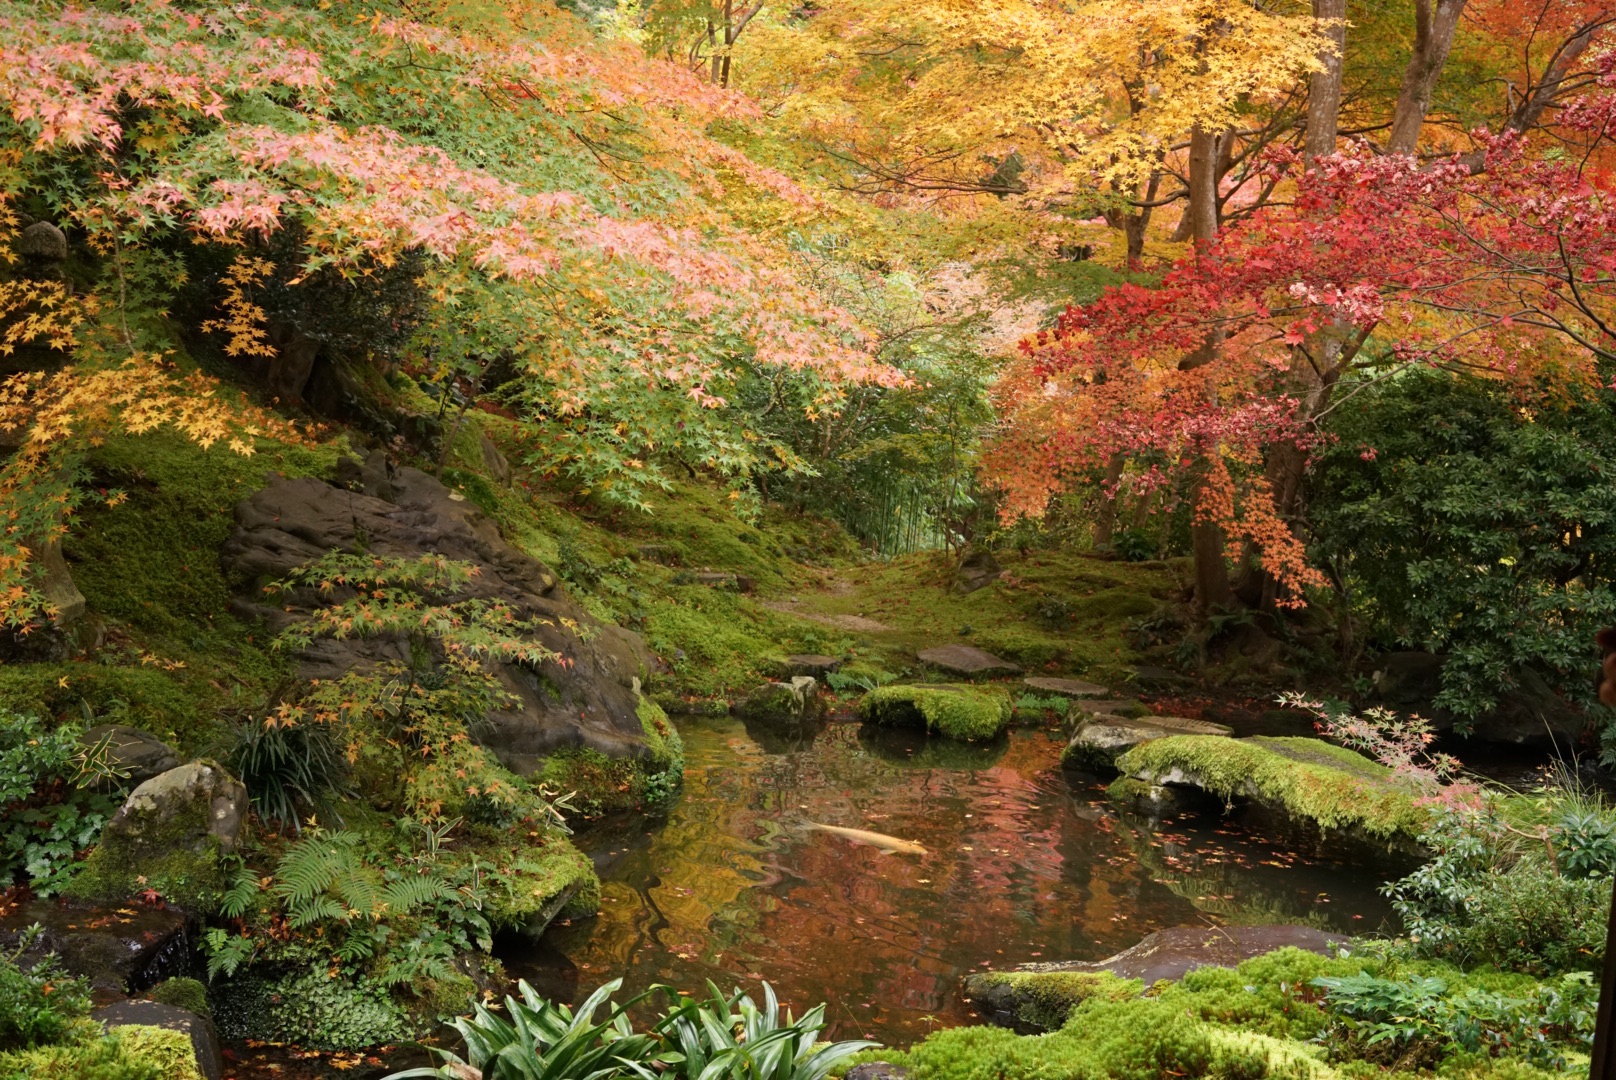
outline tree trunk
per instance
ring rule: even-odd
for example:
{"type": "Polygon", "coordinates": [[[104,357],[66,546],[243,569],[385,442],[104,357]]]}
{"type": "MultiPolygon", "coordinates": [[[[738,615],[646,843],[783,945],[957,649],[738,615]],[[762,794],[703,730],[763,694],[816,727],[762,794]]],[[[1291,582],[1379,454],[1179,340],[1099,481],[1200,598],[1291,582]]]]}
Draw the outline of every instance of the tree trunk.
{"type": "Polygon", "coordinates": [[[1110,456],[1107,463],[1101,503],[1094,528],[1093,545],[1096,550],[1109,549],[1113,543],[1118,508],[1115,487],[1122,474],[1125,462],[1124,455],[1117,453],[1110,456]]]}
{"type": "MultiPolygon", "coordinates": [[[[1199,520],[1199,510],[1211,462],[1218,449],[1215,444],[1206,449],[1195,485],[1196,516],[1191,527],[1195,574],[1195,601],[1197,609],[1203,616],[1216,608],[1231,606],[1234,600],[1225,559],[1226,537],[1218,522],[1199,520]]],[[[1217,179],[1218,140],[1216,135],[1197,128],[1191,134],[1189,186],[1191,234],[1198,246],[1212,242],[1218,233],[1217,179]]],[[[1216,360],[1220,346],[1220,335],[1213,333],[1192,353],[1179,362],[1181,370],[1192,370],[1216,360]]]]}
{"type": "Polygon", "coordinates": [[[1310,76],[1306,133],[1304,149],[1306,162],[1311,166],[1315,160],[1335,152],[1342,90],[1343,62],[1346,34],[1346,0],[1312,0],[1314,18],[1332,22],[1323,32],[1335,48],[1321,50],[1319,57],[1325,68],[1310,76]]]}
{"type": "Polygon", "coordinates": [[[1429,109],[1434,88],[1447,59],[1466,0],[1433,0],[1419,0],[1415,0],[1416,35],[1412,53],[1405,71],[1386,151],[1391,154],[1413,154],[1416,150],[1420,133],[1429,109]]]}

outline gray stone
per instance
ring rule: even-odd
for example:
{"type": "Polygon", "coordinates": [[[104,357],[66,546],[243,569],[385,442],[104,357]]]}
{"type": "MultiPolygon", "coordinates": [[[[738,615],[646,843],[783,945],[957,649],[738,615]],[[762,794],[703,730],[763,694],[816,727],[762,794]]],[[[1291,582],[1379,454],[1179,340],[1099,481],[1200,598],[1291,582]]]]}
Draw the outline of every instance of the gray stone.
{"type": "Polygon", "coordinates": [[[68,244],[64,233],[52,223],[39,221],[22,230],[17,239],[17,252],[24,258],[36,263],[60,263],[68,258],[68,244]]]}
{"type": "Polygon", "coordinates": [[[749,576],[733,572],[723,571],[695,571],[690,575],[695,584],[716,588],[729,588],[744,593],[754,592],[755,582],[749,576]]]}
{"type": "Polygon", "coordinates": [[[151,778],[180,766],[181,760],[178,751],[145,731],[119,724],[102,724],[88,729],[80,739],[81,747],[92,749],[106,742],[106,762],[129,783],[138,785],[151,778]]]}
{"type": "MultiPolygon", "coordinates": [[[[260,586],[335,551],[408,559],[432,553],[477,566],[479,572],[454,599],[496,599],[507,603],[519,618],[539,621],[533,637],[567,662],[548,661],[535,665],[489,661],[489,668],[517,703],[493,713],[477,737],[508,767],[525,776],[541,768],[546,756],[564,748],[588,748],[618,759],[646,753],[645,735],[637,714],[639,681],[648,677],[654,661],[639,635],[596,619],[569,598],[555,574],[542,563],[504,541],[496,525],[465,498],[418,469],[395,466],[378,450],[362,464],[350,461],[338,467],[346,489],[313,478],[277,479],[235,508],[236,528],[221,550],[222,567],[234,579],[250,584],[233,607],[241,614],[262,619],[276,632],[330,599],[307,589],[285,598],[285,604],[265,604],[260,586]]],[[[376,637],[315,641],[298,655],[298,678],[331,680],[350,672],[408,659],[409,645],[403,639],[376,637]]]]}
{"type": "Polygon", "coordinates": [[[190,959],[186,915],[171,908],[134,905],[103,907],[33,899],[0,918],[0,950],[11,950],[26,931],[37,924],[41,931],[20,962],[28,968],[54,953],[64,970],[89,980],[95,1002],[104,1003],[147,988],[164,979],[187,971],[190,959]]]}
{"type": "Polygon", "coordinates": [[[784,665],[785,673],[789,676],[805,676],[822,680],[826,676],[837,671],[843,663],[839,658],[815,654],[793,654],[785,658],[784,665]]]}
{"type": "Polygon", "coordinates": [[[1135,746],[1160,738],[1176,735],[1232,735],[1232,729],[1223,725],[1186,718],[1148,715],[1136,718],[1113,715],[1094,715],[1081,724],[1063,753],[1062,760],[1065,765],[1099,771],[1114,771],[1116,758],[1135,746]]]}
{"type": "Polygon", "coordinates": [[[1109,697],[1110,691],[1106,688],[1094,683],[1073,679],[1037,676],[1024,678],[1023,682],[1028,688],[1044,693],[1072,699],[1095,699],[1109,697]]]}
{"type": "Polygon", "coordinates": [[[234,851],[248,805],[246,788],[215,762],[201,760],[190,762],[146,780],[134,789],[109,823],[101,842],[120,844],[134,859],[146,854],[159,858],[179,848],[202,856],[212,850],[227,852],[234,851]]]}
{"type": "Polygon", "coordinates": [[[96,1010],[91,1017],[109,1031],[126,1026],[146,1026],[181,1032],[187,1035],[191,1041],[199,1070],[207,1080],[221,1080],[224,1075],[224,1061],[220,1044],[211,1020],[181,1008],[149,1001],[127,1001],[96,1010]]]}
{"type": "Polygon", "coordinates": [[[997,580],[1002,573],[1002,569],[990,551],[983,549],[974,549],[963,556],[956,576],[955,591],[962,594],[967,594],[980,589],[997,580]]]}
{"type": "MultiPolygon", "coordinates": [[[[1057,978],[1045,982],[1039,977],[1109,973],[1124,979],[1139,979],[1146,989],[1161,980],[1175,980],[1200,967],[1235,967],[1241,962],[1281,948],[1293,947],[1328,956],[1331,946],[1349,941],[1345,936],[1296,925],[1248,927],[1185,926],[1156,931],[1131,948],[1099,962],[1059,962],[1022,965],[1010,972],[983,972],[965,977],[965,994],[988,1019],[1005,1026],[1039,1029],[1058,1025],[1064,1018],[1058,1002],[1051,1002],[1051,996],[1060,994],[1061,983],[1057,978]]],[[[1074,997],[1065,1012],[1081,1000],[1074,997]]]]}
{"type": "Polygon", "coordinates": [[[513,473],[510,463],[485,432],[479,431],[479,446],[484,466],[488,474],[500,484],[507,487],[511,484],[513,473]]]}
{"type": "Polygon", "coordinates": [[[1182,687],[1188,685],[1191,681],[1187,676],[1167,668],[1153,665],[1136,665],[1132,670],[1131,681],[1142,688],[1167,689],[1182,687]]]}
{"type": "Polygon", "coordinates": [[[1023,669],[1018,665],[973,646],[958,644],[953,644],[921,650],[916,656],[921,662],[949,673],[969,677],[1020,674],[1023,669]]]}

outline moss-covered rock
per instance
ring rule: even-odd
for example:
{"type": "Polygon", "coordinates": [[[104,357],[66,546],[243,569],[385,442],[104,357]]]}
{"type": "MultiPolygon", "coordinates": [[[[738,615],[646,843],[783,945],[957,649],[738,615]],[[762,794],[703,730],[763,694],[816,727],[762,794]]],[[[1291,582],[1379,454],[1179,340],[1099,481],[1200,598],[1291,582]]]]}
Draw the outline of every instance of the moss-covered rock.
{"type": "Polygon", "coordinates": [[[182,1009],[203,1017],[211,1017],[206,986],[197,979],[178,977],[164,980],[147,990],[144,996],[152,1001],[182,1009]]]}
{"type": "Polygon", "coordinates": [[[810,676],[794,676],[787,682],[767,682],[756,688],[735,704],[734,710],[738,715],[752,719],[776,723],[797,723],[816,719],[823,713],[825,708],[817,680],[810,676]]]}
{"type": "Polygon", "coordinates": [[[683,741],[662,707],[650,698],[641,696],[636,711],[645,737],[645,753],[633,758],[612,758],[588,748],[569,749],[550,754],[535,778],[547,789],[574,795],[569,801],[583,816],[594,817],[614,811],[653,810],[666,804],[682,783],[684,766],[683,741]]]}
{"type": "Polygon", "coordinates": [[[1028,1032],[1056,1030],[1062,1026],[1076,1007],[1089,998],[1099,996],[1116,999],[1137,996],[1144,986],[1137,980],[1124,980],[1108,973],[1074,972],[987,972],[968,976],[965,982],[966,996],[978,1009],[1001,1025],[1028,1032]]]}
{"type": "Polygon", "coordinates": [[[1396,783],[1390,770],[1354,752],[1316,739],[1258,737],[1242,739],[1203,735],[1187,735],[1157,739],[1134,748],[1115,760],[1118,771],[1152,787],[1173,786],[1199,789],[1228,803],[1247,799],[1293,823],[1311,826],[1325,833],[1375,841],[1387,846],[1411,848],[1427,820],[1411,792],[1396,783]]]}
{"type": "Polygon", "coordinates": [[[113,819],[65,894],[78,899],[117,902],[150,888],[186,908],[199,913],[212,911],[226,884],[220,858],[233,850],[248,805],[245,788],[213,761],[194,761],[155,777],[135,788],[113,819]]]}
{"type": "Polygon", "coordinates": [[[1013,711],[1010,695],[1003,688],[957,684],[909,684],[880,687],[865,694],[858,706],[860,718],[872,723],[922,727],[951,738],[966,740],[987,740],[999,736],[1010,723],[1013,711]]]}
{"type": "Polygon", "coordinates": [[[538,842],[518,846],[507,855],[491,844],[481,854],[492,861],[499,871],[485,914],[494,928],[513,930],[536,937],[558,916],[577,917],[596,913],[600,902],[600,883],[590,859],[560,833],[550,833],[538,842]]]}

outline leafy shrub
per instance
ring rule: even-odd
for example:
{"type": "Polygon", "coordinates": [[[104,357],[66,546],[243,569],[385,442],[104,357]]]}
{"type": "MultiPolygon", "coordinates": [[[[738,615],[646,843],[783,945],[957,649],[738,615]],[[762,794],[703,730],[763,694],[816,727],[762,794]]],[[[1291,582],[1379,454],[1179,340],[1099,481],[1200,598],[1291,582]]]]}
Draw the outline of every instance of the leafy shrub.
{"type": "Polygon", "coordinates": [[[1473,986],[1454,994],[1445,979],[1433,976],[1378,977],[1362,971],[1356,976],[1318,977],[1311,984],[1326,991],[1325,1007],[1339,1018],[1338,1029],[1350,1046],[1338,1049],[1338,1054],[1403,1065],[1432,1066],[1455,1047],[1468,1051],[1494,1053],[1508,1048],[1542,1067],[1558,1069],[1566,1065],[1565,1044],[1592,1045],[1598,991],[1589,973],[1579,972],[1537,985],[1532,993],[1516,996],[1473,986]]]}
{"type": "Polygon", "coordinates": [[[0,955],[0,1051],[20,1049],[58,1041],[68,1034],[75,1023],[91,1011],[88,987],[81,981],[66,974],[52,957],[28,969],[19,966],[20,957],[37,939],[39,931],[37,925],[25,933],[10,953],[0,955]]]}
{"type": "Polygon", "coordinates": [[[818,1005],[799,1020],[781,1014],[773,990],[765,983],[763,1007],[739,991],[727,998],[710,982],[708,1000],[682,999],[660,985],[620,1005],[610,1000],[622,983],[615,979],[596,990],[575,1011],[543,999],[524,981],[519,984],[520,1000],[509,996],[504,1000],[509,1019],[497,1015],[480,1001],[473,1002],[474,1016],[453,1021],[465,1040],[470,1063],[447,1051],[434,1050],[446,1063],[441,1069],[415,1069],[390,1075],[387,1080],[464,1075],[458,1068],[468,1064],[487,1080],[565,1080],[675,1076],[690,1080],[823,1080],[837,1064],[875,1043],[861,1041],[820,1044],[826,1006],[818,1005]],[[635,1032],[628,1012],[634,1005],[659,994],[676,1002],[647,1032],[635,1032]],[[605,1019],[595,1020],[604,1006],[605,1019]]]}
{"type": "Polygon", "coordinates": [[[1316,556],[1343,569],[1353,605],[1381,644],[1425,649],[1448,655],[1436,704],[1464,718],[1487,712],[1524,668],[1554,674],[1563,690],[1586,697],[1585,656],[1594,631],[1616,618],[1616,489],[1608,480],[1608,453],[1616,432],[1610,392],[1573,395],[1555,387],[1556,401],[1533,401],[1529,409],[1501,383],[1415,369],[1356,392],[1354,407],[1335,411],[1330,428],[1338,441],[1325,447],[1310,479],[1309,516],[1316,556]]]}
{"type": "Polygon", "coordinates": [[[315,809],[326,802],[328,795],[340,792],[345,765],[329,733],[324,727],[304,725],[289,727],[249,723],[240,727],[225,759],[230,770],[245,785],[253,805],[265,822],[299,829],[299,809],[315,809]]]}
{"type": "Polygon", "coordinates": [[[1159,547],[1157,540],[1151,534],[1139,529],[1127,529],[1119,532],[1113,537],[1112,549],[1122,559],[1132,562],[1146,561],[1155,557],[1159,547]]]}
{"type": "Polygon", "coordinates": [[[77,854],[91,845],[118,807],[118,800],[108,792],[91,790],[86,786],[106,778],[96,771],[97,763],[79,745],[80,728],[69,723],[48,731],[36,717],[0,712],[0,884],[8,884],[22,876],[36,893],[49,896],[63,889],[78,870],[77,854]]]}

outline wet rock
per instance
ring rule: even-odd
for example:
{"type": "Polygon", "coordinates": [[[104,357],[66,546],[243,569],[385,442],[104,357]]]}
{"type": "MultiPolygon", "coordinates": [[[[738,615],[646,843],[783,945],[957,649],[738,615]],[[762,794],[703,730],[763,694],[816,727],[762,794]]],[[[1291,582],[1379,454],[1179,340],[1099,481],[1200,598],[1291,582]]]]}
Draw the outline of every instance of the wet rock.
{"type": "Polygon", "coordinates": [[[1106,688],[1094,683],[1073,679],[1034,676],[1023,679],[1025,686],[1041,693],[1050,694],[1071,699],[1094,699],[1107,698],[1111,692],[1106,688]]]}
{"type": "Polygon", "coordinates": [[[887,1062],[868,1062],[851,1067],[845,1074],[844,1080],[908,1080],[910,1072],[907,1068],[887,1062]]]}
{"type": "Polygon", "coordinates": [[[983,549],[974,549],[963,556],[957,572],[954,588],[957,593],[966,594],[979,590],[998,579],[1003,570],[990,551],[983,549]]]}
{"type": "Polygon", "coordinates": [[[124,776],[127,782],[138,785],[151,778],[180,766],[181,760],[179,752],[147,732],[123,725],[102,723],[85,732],[80,741],[85,748],[94,748],[106,742],[106,762],[124,776]]]}
{"type": "Polygon", "coordinates": [[[950,674],[969,678],[1019,674],[1023,669],[1018,665],[976,647],[959,643],[925,649],[916,654],[921,662],[950,674]]]}
{"type": "Polygon", "coordinates": [[[90,1017],[109,1031],[128,1026],[146,1026],[181,1032],[190,1039],[199,1071],[206,1080],[221,1080],[224,1075],[224,1061],[220,1044],[211,1020],[181,1008],[149,1001],[126,1001],[96,1010],[90,1017]]]}
{"type": "Polygon", "coordinates": [[[815,654],[795,654],[786,657],[784,663],[785,674],[790,677],[805,676],[821,680],[841,667],[842,662],[839,658],[815,654]]]}
{"type": "Polygon", "coordinates": [[[1208,735],[1231,736],[1234,729],[1220,724],[1180,717],[1152,715],[1147,712],[1133,716],[1085,712],[1077,724],[1077,730],[1063,753],[1062,760],[1067,766],[1115,772],[1115,759],[1133,747],[1158,739],[1174,735],[1208,735]]]}
{"type": "Polygon", "coordinates": [[[737,715],[756,720],[787,723],[815,718],[824,711],[825,705],[820,695],[818,681],[810,676],[794,676],[787,682],[768,682],[756,688],[733,706],[737,715]]]}
{"type": "Polygon", "coordinates": [[[1346,936],[1327,933],[1311,927],[1284,925],[1251,927],[1177,927],[1155,932],[1133,947],[1102,961],[1026,964],[1008,972],[984,972],[965,977],[965,994],[992,1022],[1025,1030],[1049,1030],[1063,1023],[1074,1006],[1093,994],[1116,994],[1116,983],[1094,977],[1108,974],[1124,980],[1139,979],[1145,989],[1161,980],[1176,980],[1199,967],[1234,967],[1246,960],[1289,946],[1328,956],[1332,945],[1347,942],[1346,936]]]}
{"type": "Polygon", "coordinates": [[[102,1003],[141,991],[169,977],[187,971],[191,959],[186,916],[177,910],[144,906],[106,907],[35,900],[0,918],[0,948],[10,950],[30,927],[38,923],[42,932],[21,958],[23,966],[31,966],[54,952],[65,970],[90,980],[94,1000],[102,1003]]]}
{"type": "MultiPolygon", "coordinates": [[[[278,631],[327,600],[311,590],[288,598],[292,611],[262,601],[261,585],[337,550],[408,559],[431,553],[477,566],[479,571],[455,599],[497,599],[509,604],[518,617],[543,621],[534,636],[566,661],[535,664],[492,662],[490,668],[518,703],[492,714],[477,738],[508,767],[526,776],[540,768],[547,755],[567,748],[588,748],[617,759],[649,753],[638,710],[638,682],[648,676],[653,660],[639,635],[596,619],[570,600],[557,578],[545,565],[505,542],[496,526],[468,500],[417,469],[393,466],[379,450],[363,463],[349,461],[338,466],[342,487],[311,478],[277,479],[235,508],[236,528],[223,547],[220,561],[230,577],[251,584],[234,606],[241,614],[260,618],[278,631]]],[[[408,642],[387,637],[315,641],[298,656],[299,679],[335,679],[350,671],[408,659],[408,642]]]]}

